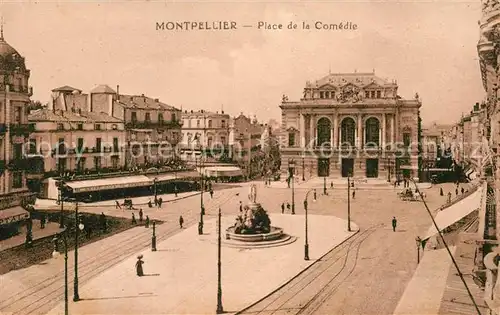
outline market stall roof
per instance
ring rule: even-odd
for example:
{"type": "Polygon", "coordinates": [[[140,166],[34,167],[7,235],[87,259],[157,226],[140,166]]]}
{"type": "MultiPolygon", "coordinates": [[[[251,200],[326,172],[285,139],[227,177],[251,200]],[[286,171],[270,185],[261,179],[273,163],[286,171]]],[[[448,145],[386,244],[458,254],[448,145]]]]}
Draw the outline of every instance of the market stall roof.
{"type": "Polygon", "coordinates": [[[199,178],[200,174],[196,171],[183,171],[181,172],[173,172],[155,175],[148,175],[153,182],[155,178],[156,178],[158,182],[163,182],[175,180],[181,180],[186,179],[199,178]]]}
{"type": "Polygon", "coordinates": [[[242,176],[243,174],[242,170],[238,167],[234,166],[210,166],[212,167],[207,167],[203,168],[202,172],[203,172],[205,176],[214,177],[229,177],[242,176]]]}
{"type": "Polygon", "coordinates": [[[16,206],[16,207],[9,208],[1,210],[0,211],[0,225],[10,224],[15,222],[22,221],[29,218],[30,216],[29,212],[20,206],[16,206]]]}
{"type": "MultiPolygon", "coordinates": [[[[479,208],[480,208],[483,191],[482,187],[479,187],[475,192],[454,204],[437,213],[434,219],[435,219],[437,225],[441,231],[457,222],[479,208]]],[[[428,230],[423,240],[425,240],[437,234],[436,228],[432,225],[428,230]]]]}
{"type": "Polygon", "coordinates": [[[91,192],[93,191],[108,190],[124,188],[142,187],[152,185],[154,180],[143,175],[138,175],[136,176],[129,176],[109,178],[93,180],[67,182],[66,185],[72,189],[73,193],[91,192]]]}

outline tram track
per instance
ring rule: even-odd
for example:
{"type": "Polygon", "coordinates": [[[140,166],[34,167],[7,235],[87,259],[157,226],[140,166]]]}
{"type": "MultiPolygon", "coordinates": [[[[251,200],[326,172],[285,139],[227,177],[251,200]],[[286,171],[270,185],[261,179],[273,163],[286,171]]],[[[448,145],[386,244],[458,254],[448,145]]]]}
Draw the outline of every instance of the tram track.
{"type": "Polygon", "coordinates": [[[356,267],[360,248],[364,241],[376,231],[382,224],[370,226],[367,230],[358,233],[342,244],[333,249],[323,257],[317,261],[303,273],[269,295],[236,314],[264,314],[268,315],[277,314],[311,314],[320,307],[323,302],[335,293],[336,289],[349,277],[356,267]],[[334,274],[329,277],[329,273],[334,274]]]}
{"type": "MultiPolygon", "coordinates": [[[[45,314],[63,300],[64,284],[64,272],[59,272],[55,275],[49,276],[26,289],[20,292],[16,292],[0,301],[0,312],[7,312],[13,314],[27,315],[32,314],[45,314]]],[[[95,255],[79,261],[79,284],[82,285],[101,273],[126,259],[131,255],[148,247],[151,243],[151,233],[150,229],[145,229],[144,231],[125,241],[120,240],[119,246],[116,244],[111,244],[104,250],[102,255],[97,256],[95,255]]],[[[157,241],[158,243],[166,239],[180,231],[177,225],[167,225],[165,223],[157,226],[157,241]]],[[[219,199],[212,199],[215,203],[211,202],[205,206],[207,211],[216,210],[220,206],[226,203],[232,198],[232,193],[219,199]]],[[[68,295],[72,294],[71,281],[73,274],[73,264],[68,264],[68,295]]],[[[196,223],[198,219],[196,214],[191,213],[189,217],[185,219],[186,227],[196,223]]],[[[26,283],[29,276],[21,278],[19,282],[26,283]]]]}

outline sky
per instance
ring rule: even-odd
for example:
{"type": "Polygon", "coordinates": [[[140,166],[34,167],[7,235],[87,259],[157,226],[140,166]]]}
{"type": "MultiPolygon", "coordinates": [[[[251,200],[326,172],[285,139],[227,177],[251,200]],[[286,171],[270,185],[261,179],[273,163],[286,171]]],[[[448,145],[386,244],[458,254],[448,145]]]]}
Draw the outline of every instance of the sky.
{"type": "Polygon", "coordinates": [[[377,76],[398,81],[400,97],[412,99],[417,91],[422,100],[421,114],[424,123],[454,123],[476,103],[484,99],[476,45],[479,38],[480,1],[386,2],[339,2],[313,1],[306,4],[295,2],[208,2],[204,1],[188,2],[119,1],[100,4],[91,1],[67,2],[0,2],[0,12],[4,19],[4,37],[26,60],[27,67],[31,70],[30,84],[34,89],[33,100],[49,102],[51,90],[59,86],[70,85],[87,93],[98,84],[107,84],[115,89],[120,84],[120,94],[144,94],[183,109],[223,111],[232,115],[256,115],[259,120],[281,119],[280,103],[283,93],[292,101],[301,99],[306,81],[315,81],[331,73],[370,72],[374,69],[377,76]],[[155,24],[170,21],[235,21],[238,29],[221,31],[191,30],[187,31],[157,30],[155,24]],[[313,24],[318,21],[325,24],[350,22],[357,25],[357,30],[316,30],[313,24]],[[258,21],[284,25],[282,30],[257,29],[258,21]],[[298,24],[298,29],[290,30],[285,27],[291,22],[298,24]],[[303,21],[311,25],[311,29],[302,29],[303,21]]]}

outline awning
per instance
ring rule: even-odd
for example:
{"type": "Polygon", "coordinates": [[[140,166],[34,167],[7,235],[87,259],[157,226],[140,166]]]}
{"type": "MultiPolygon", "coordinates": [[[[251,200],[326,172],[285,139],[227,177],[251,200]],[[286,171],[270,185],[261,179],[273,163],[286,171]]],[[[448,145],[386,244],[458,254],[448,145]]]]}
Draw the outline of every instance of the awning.
{"type": "Polygon", "coordinates": [[[20,206],[15,207],[1,210],[0,211],[0,225],[3,225],[12,223],[25,220],[29,218],[30,216],[29,212],[20,206]]]}
{"type": "Polygon", "coordinates": [[[143,175],[139,175],[137,176],[130,176],[118,177],[102,179],[81,181],[77,181],[67,182],[66,185],[72,189],[73,193],[92,192],[92,191],[109,190],[127,188],[140,187],[149,186],[153,184],[153,180],[143,175]]]}
{"type": "Polygon", "coordinates": [[[243,174],[242,170],[238,167],[232,166],[214,166],[212,167],[205,167],[202,171],[204,176],[213,177],[233,177],[242,176],[243,174]]]}
{"type": "MultiPolygon", "coordinates": [[[[434,219],[435,219],[437,225],[441,231],[457,222],[479,208],[480,208],[481,204],[481,199],[483,191],[482,187],[479,187],[476,191],[469,196],[463,199],[439,212],[437,214],[434,219]]],[[[422,240],[424,241],[438,233],[437,232],[433,224],[428,230],[425,237],[422,240]]]]}
{"type": "Polygon", "coordinates": [[[193,171],[184,171],[180,172],[173,172],[164,174],[160,174],[155,176],[150,176],[150,178],[153,182],[155,178],[156,178],[158,182],[163,182],[179,180],[199,178],[200,176],[199,172],[193,171]]]}

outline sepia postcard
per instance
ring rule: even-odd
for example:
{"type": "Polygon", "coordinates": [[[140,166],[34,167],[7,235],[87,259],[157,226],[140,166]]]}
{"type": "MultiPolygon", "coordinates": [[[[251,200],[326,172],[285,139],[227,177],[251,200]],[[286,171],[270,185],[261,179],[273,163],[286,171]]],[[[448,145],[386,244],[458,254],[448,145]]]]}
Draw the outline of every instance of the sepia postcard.
{"type": "Polygon", "coordinates": [[[500,284],[497,289],[500,227],[500,172],[495,165],[500,153],[500,4],[499,0],[367,1],[55,1],[0,1],[0,315],[287,314],[363,315],[500,314],[500,284]]]}

